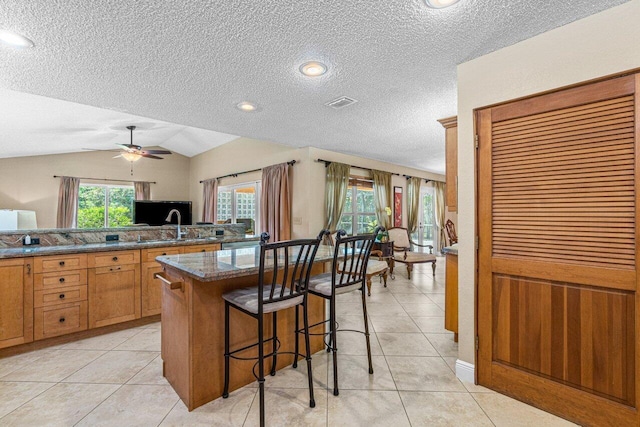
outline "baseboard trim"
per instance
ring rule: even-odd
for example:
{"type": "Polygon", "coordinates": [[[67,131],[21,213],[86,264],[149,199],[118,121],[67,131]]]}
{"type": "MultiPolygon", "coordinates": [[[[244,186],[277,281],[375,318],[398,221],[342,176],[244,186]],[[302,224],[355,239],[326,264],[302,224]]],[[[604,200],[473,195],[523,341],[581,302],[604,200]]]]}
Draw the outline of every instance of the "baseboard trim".
{"type": "Polygon", "coordinates": [[[455,367],[456,376],[462,381],[471,383],[475,383],[475,365],[458,359],[456,362],[455,367]]]}

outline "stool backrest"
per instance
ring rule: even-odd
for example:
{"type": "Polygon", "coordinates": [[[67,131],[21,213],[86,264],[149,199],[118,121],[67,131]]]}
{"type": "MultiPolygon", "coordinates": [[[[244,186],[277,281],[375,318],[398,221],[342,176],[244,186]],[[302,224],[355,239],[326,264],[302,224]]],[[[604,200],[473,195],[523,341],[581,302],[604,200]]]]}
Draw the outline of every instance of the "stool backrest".
{"type": "Polygon", "coordinates": [[[366,271],[368,262],[376,235],[376,233],[372,234],[351,236],[346,236],[346,230],[339,230],[336,235],[335,247],[332,268],[332,293],[338,288],[349,286],[360,282],[364,285],[366,278],[366,271]]]}
{"type": "Polygon", "coordinates": [[[311,271],[320,242],[327,232],[323,230],[316,239],[300,239],[268,243],[269,233],[262,233],[260,245],[259,282],[259,312],[262,312],[262,304],[269,304],[301,296],[306,295],[311,271]],[[272,273],[270,278],[268,273],[272,273]]]}

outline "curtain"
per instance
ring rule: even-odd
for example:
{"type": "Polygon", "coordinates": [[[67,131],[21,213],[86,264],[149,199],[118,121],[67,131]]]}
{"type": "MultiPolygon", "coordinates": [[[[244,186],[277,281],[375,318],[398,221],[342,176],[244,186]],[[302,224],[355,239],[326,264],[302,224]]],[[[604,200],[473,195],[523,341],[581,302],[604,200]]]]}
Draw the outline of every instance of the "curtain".
{"type": "Polygon", "coordinates": [[[422,180],[421,178],[413,177],[408,179],[407,186],[407,204],[408,210],[407,215],[408,231],[410,235],[417,230],[418,224],[420,200],[420,188],[422,180]]]}
{"type": "Polygon", "coordinates": [[[134,182],[135,200],[149,200],[151,199],[150,194],[150,183],[148,182],[134,182]]]}
{"type": "Polygon", "coordinates": [[[204,222],[217,223],[217,208],[218,186],[218,182],[216,178],[214,178],[203,181],[203,204],[202,221],[204,222]]]}
{"type": "Polygon", "coordinates": [[[263,168],[262,171],[262,184],[260,218],[260,223],[262,230],[270,234],[270,242],[289,240],[291,237],[291,214],[290,183],[289,174],[290,166],[287,162],[263,168]]]}
{"type": "Polygon", "coordinates": [[[344,209],[348,189],[349,181],[350,165],[332,162],[326,169],[325,201],[327,222],[326,228],[334,232],[338,226],[340,219],[344,209]]]}
{"type": "Polygon", "coordinates": [[[65,176],[61,177],[58,200],[57,221],[56,228],[76,228],[77,224],[78,201],[80,180],[79,178],[69,177],[65,176]]]}
{"type": "Polygon", "coordinates": [[[441,182],[433,182],[434,190],[434,216],[436,224],[438,228],[438,233],[439,237],[437,251],[440,252],[445,245],[446,247],[445,226],[445,183],[441,182]]]}
{"type": "Polygon", "coordinates": [[[374,199],[377,219],[379,225],[387,229],[391,226],[391,218],[390,214],[391,204],[391,173],[382,171],[372,170],[374,185],[374,199]]]}

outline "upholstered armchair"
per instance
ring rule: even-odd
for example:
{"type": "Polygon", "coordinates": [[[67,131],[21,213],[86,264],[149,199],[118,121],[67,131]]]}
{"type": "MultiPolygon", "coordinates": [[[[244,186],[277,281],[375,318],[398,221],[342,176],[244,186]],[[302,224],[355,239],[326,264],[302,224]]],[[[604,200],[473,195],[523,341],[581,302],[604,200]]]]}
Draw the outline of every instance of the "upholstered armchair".
{"type": "MultiPolygon", "coordinates": [[[[395,227],[387,230],[389,234],[389,240],[393,242],[394,258],[394,262],[406,264],[409,279],[411,279],[411,272],[413,269],[413,264],[428,263],[432,264],[433,275],[435,275],[436,263],[436,258],[433,252],[433,246],[429,245],[420,245],[410,240],[409,234],[407,228],[395,227]],[[425,247],[429,248],[429,253],[418,252],[413,250],[413,246],[425,247]]],[[[390,274],[394,274],[392,270],[390,274]]]]}

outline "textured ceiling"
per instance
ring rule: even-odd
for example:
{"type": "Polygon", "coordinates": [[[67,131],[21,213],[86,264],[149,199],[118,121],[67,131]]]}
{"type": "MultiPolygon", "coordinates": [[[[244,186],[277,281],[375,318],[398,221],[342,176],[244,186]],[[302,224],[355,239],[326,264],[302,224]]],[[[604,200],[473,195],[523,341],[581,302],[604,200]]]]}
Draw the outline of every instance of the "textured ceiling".
{"type": "Polygon", "coordinates": [[[212,1],[44,0],[3,0],[0,4],[0,28],[15,30],[35,41],[35,49],[17,50],[0,45],[0,152],[18,156],[104,147],[113,143],[106,135],[127,124],[139,124],[150,137],[139,145],[160,145],[190,156],[230,140],[236,135],[272,141],[298,147],[311,146],[382,160],[439,173],[444,173],[444,132],[436,119],[456,114],[456,65],[481,55],[625,2],[586,0],[558,1],[505,0],[464,0],[449,9],[436,10],[426,7],[423,0],[243,0],[212,1]],[[307,60],[320,60],[329,66],[328,74],[315,78],[304,77],[297,68],[307,60]],[[34,102],[33,107],[23,106],[23,114],[39,113],[41,119],[8,121],[6,112],[21,113],[13,98],[34,102]],[[337,111],[323,104],[343,94],[360,102],[337,111]],[[234,105],[244,100],[258,103],[260,112],[242,113],[234,105]],[[6,137],[6,128],[34,143],[17,145],[6,137]],[[73,149],[64,143],[73,133],[85,135],[73,141],[73,149]],[[45,105],[57,105],[57,110],[48,118],[45,105]],[[42,96],[84,105],[54,103],[42,96]],[[25,92],[43,97],[21,96],[10,91],[25,92]],[[153,129],[164,133],[153,139],[153,129]]]}

